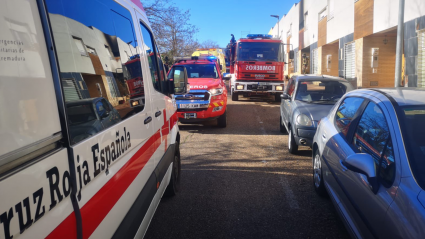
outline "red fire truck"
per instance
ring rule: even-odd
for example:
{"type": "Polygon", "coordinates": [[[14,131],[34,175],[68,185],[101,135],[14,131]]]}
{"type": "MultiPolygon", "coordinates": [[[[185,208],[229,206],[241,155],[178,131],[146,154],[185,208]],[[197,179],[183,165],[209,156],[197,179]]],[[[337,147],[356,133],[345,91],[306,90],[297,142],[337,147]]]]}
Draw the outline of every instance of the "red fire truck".
{"type": "MultiPolygon", "coordinates": [[[[255,96],[274,96],[276,101],[280,101],[280,96],[283,92],[284,86],[284,45],[280,39],[274,39],[271,35],[259,34],[248,34],[246,38],[242,38],[238,41],[235,40],[233,34],[231,40],[227,47],[227,54],[230,61],[230,88],[233,101],[237,101],[240,94],[246,97],[255,96]]],[[[293,59],[293,54],[291,50],[289,59],[293,59]]]]}
{"type": "Polygon", "coordinates": [[[132,108],[135,107],[143,107],[144,105],[144,100],[145,96],[144,91],[143,79],[141,76],[141,70],[142,72],[140,61],[140,55],[137,55],[130,57],[130,61],[125,63],[125,67],[126,71],[125,72],[127,85],[128,85],[130,100],[130,105],[132,108]]]}
{"type": "Polygon", "coordinates": [[[183,66],[186,68],[188,76],[188,81],[190,85],[190,90],[189,94],[183,95],[179,95],[175,97],[177,106],[177,114],[180,122],[185,123],[196,123],[214,120],[217,120],[217,125],[220,127],[227,127],[227,90],[220,71],[220,67],[215,56],[194,56],[190,57],[175,57],[176,62],[171,69],[168,76],[171,77],[176,66],[183,66]]]}

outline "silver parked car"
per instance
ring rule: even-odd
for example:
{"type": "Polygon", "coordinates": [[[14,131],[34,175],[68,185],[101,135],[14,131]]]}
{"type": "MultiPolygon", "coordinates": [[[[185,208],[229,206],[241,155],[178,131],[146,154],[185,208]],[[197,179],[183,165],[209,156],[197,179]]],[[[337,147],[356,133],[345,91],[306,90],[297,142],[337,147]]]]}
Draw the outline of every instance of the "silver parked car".
{"type": "Polygon", "coordinates": [[[298,75],[292,77],[289,81],[281,98],[282,98],[280,109],[280,131],[283,133],[288,132],[288,149],[290,153],[295,154],[298,150],[298,145],[311,146],[313,137],[316,131],[317,125],[320,119],[326,116],[337,101],[347,92],[353,90],[352,85],[344,79],[330,76],[314,75],[298,75]]]}
{"type": "Polygon", "coordinates": [[[414,88],[401,88],[397,89],[367,89],[352,91],[348,93],[337,103],[328,116],[321,120],[313,140],[313,178],[315,191],[321,195],[329,195],[352,236],[356,238],[425,238],[425,101],[425,90],[414,88]]]}

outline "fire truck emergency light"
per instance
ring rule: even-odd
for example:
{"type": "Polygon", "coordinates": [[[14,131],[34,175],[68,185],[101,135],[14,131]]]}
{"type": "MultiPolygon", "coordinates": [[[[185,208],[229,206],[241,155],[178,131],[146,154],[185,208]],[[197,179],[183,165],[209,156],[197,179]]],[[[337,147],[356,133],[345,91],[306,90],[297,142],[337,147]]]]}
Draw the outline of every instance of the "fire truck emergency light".
{"type": "Polygon", "coordinates": [[[266,39],[270,39],[274,36],[271,35],[265,34],[249,34],[248,33],[247,38],[251,39],[258,38],[266,39]]]}

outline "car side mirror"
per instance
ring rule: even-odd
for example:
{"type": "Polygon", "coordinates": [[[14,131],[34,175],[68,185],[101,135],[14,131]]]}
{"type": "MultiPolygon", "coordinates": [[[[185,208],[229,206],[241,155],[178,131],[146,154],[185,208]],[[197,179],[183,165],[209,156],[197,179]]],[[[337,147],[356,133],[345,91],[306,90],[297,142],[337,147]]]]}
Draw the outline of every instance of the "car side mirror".
{"type": "Polygon", "coordinates": [[[189,91],[188,76],[186,68],[183,66],[174,66],[173,69],[173,76],[172,80],[173,84],[173,93],[176,95],[183,95],[188,93],[189,91]]]}
{"type": "Polygon", "coordinates": [[[294,59],[294,52],[292,49],[289,53],[289,59],[292,59],[290,60],[294,59]]]}
{"type": "Polygon", "coordinates": [[[290,99],[290,96],[287,94],[285,93],[280,95],[281,99],[288,100],[286,99],[290,99]]]}
{"type": "Polygon", "coordinates": [[[223,75],[223,79],[225,80],[229,80],[231,77],[232,76],[228,73],[224,73],[223,75]]]}
{"type": "Polygon", "coordinates": [[[346,161],[342,161],[342,164],[350,170],[364,175],[368,177],[367,178],[372,190],[375,194],[377,193],[379,188],[379,184],[378,179],[376,173],[376,166],[374,160],[371,155],[364,153],[357,153],[359,154],[354,154],[349,156],[344,160],[346,161]]]}

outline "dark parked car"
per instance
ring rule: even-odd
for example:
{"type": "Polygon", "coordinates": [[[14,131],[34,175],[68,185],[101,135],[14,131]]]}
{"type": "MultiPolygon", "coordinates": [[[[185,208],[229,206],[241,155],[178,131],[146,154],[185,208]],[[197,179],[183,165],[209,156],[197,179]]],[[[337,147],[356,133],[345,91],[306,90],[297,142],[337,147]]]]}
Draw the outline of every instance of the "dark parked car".
{"type": "Polygon", "coordinates": [[[425,105],[425,89],[399,88],[397,89],[365,89],[353,91],[346,94],[332,110],[329,115],[321,120],[313,141],[313,184],[316,191],[319,195],[329,195],[353,238],[425,238],[425,105]]]}
{"type": "Polygon", "coordinates": [[[70,101],[66,103],[66,105],[68,116],[68,124],[70,135],[70,140],[72,144],[77,143],[97,133],[121,121],[121,118],[118,112],[108,101],[101,97],[96,98],[92,98],[74,101],[70,101]]]}
{"type": "Polygon", "coordinates": [[[286,130],[288,133],[288,151],[293,154],[297,153],[299,145],[307,146],[311,147],[313,137],[316,131],[317,126],[320,119],[326,116],[337,101],[347,92],[353,90],[352,85],[344,79],[330,76],[314,75],[298,75],[292,77],[289,81],[281,98],[282,98],[280,109],[280,130],[283,134],[286,130]]]}

